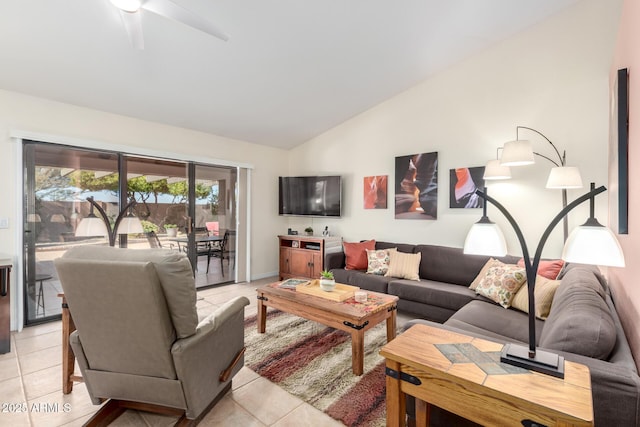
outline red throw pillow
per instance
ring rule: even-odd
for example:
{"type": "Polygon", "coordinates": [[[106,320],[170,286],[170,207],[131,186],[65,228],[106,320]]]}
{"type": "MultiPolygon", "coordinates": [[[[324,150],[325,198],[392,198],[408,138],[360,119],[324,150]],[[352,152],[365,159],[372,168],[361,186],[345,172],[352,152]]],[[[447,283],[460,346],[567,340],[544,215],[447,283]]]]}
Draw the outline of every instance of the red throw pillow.
{"type": "Polygon", "coordinates": [[[346,264],[345,269],[350,270],[366,270],[368,266],[367,254],[366,250],[375,250],[375,240],[369,240],[367,241],[355,243],[343,242],[343,248],[346,259],[346,264]]]}
{"type": "MultiPolygon", "coordinates": [[[[564,265],[564,260],[559,259],[557,260],[552,260],[546,261],[540,260],[537,274],[551,280],[556,280],[562,269],[564,265]]],[[[524,268],[524,261],[522,257],[518,262],[517,265],[524,268]]]]}

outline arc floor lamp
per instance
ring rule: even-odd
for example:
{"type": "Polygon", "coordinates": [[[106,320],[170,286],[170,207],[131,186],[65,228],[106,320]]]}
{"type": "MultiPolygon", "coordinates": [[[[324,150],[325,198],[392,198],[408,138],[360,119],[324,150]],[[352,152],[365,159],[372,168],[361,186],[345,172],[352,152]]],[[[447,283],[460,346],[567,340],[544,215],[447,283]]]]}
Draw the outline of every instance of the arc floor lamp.
{"type": "MultiPolygon", "coordinates": [[[[535,163],[535,155],[550,162],[554,165],[550,171],[546,185],[546,188],[562,190],[562,204],[563,208],[567,207],[567,189],[576,189],[584,187],[578,167],[567,166],[566,157],[566,150],[563,150],[561,154],[558,148],[549,138],[539,131],[530,127],[522,126],[516,126],[516,140],[504,143],[502,154],[499,161],[501,167],[510,166],[522,166],[535,163]],[[553,149],[557,159],[551,157],[540,153],[533,150],[531,141],[520,139],[520,130],[527,130],[536,133],[549,143],[553,149]]],[[[563,233],[565,242],[568,237],[568,220],[566,216],[563,219],[563,233]]]]}
{"type": "MultiPolygon", "coordinates": [[[[529,347],[509,343],[504,346],[501,357],[502,362],[558,377],[564,378],[564,358],[556,354],[536,349],[535,328],[535,283],[539,264],[544,246],[552,230],[571,210],[588,200],[590,204],[590,216],[584,224],[576,228],[567,239],[561,257],[568,262],[624,267],[624,258],[621,247],[612,232],[598,222],[594,215],[594,198],[607,189],[603,186],[596,188],[592,182],[591,190],[564,207],[552,220],[543,233],[538,244],[533,259],[531,259],[527,245],[520,227],[504,206],[484,192],[477,189],[476,194],[499,209],[515,231],[522,250],[527,280],[529,333],[529,347]]],[[[494,256],[505,256],[508,250],[501,229],[486,216],[487,203],[484,203],[482,217],[470,230],[465,241],[464,253],[494,256]]]]}

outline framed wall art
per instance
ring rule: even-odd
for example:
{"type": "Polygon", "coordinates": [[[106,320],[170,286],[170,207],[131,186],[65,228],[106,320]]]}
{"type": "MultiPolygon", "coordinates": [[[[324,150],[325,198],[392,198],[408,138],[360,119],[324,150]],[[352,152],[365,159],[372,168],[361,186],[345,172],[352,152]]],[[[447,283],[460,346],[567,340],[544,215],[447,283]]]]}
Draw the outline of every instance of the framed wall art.
{"type": "Polygon", "coordinates": [[[364,177],[363,193],[364,209],[387,209],[387,189],[388,175],[382,175],[378,176],[370,176],[364,177]]]}
{"type": "Polygon", "coordinates": [[[617,131],[618,185],[618,234],[628,234],[628,197],[629,191],[628,168],[629,102],[629,79],[628,68],[617,70],[617,91],[616,89],[617,101],[616,109],[617,117],[617,131]]]}
{"type": "Polygon", "coordinates": [[[628,234],[629,230],[628,217],[629,174],[628,165],[629,105],[629,78],[627,69],[619,69],[610,95],[610,110],[609,163],[608,190],[610,194],[609,213],[610,228],[619,234],[628,234]]]}
{"type": "Polygon", "coordinates": [[[476,190],[484,188],[484,178],[483,178],[485,166],[474,167],[450,169],[450,202],[449,204],[450,208],[482,208],[485,200],[475,194],[476,190]]]}
{"type": "Polygon", "coordinates": [[[433,220],[437,219],[438,173],[438,152],[432,152],[395,157],[395,219],[428,219],[433,220]]]}

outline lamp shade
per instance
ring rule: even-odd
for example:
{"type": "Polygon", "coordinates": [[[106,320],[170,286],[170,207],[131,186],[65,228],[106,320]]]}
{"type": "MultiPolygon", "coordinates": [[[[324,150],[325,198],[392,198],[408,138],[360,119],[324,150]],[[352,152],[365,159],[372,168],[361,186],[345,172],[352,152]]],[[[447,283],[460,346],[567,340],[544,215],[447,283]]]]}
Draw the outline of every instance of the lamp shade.
{"type": "Polygon", "coordinates": [[[132,13],[137,11],[140,8],[141,4],[141,0],[110,0],[112,4],[123,11],[132,13]]]}
{"type": "Polygon", "coordinates": [[[555,167],[551,169],[546,186],[546,188],[555,189],[573,189],[582,188],[583,185],[579,169],[576,167],[571,167],[566,166],[562,167],[555,167]]]}
{"type": "Polygon", "coordinates": [[[81,236],[85,237],[92,236],[108,236],[109,234],[108,230],[103,220],[99,218],[94,215],[90,215],[85,218],[79,223],[75,233],[76,236],[81,236]]]}
{"type": "Polygon", "coordinates": [[[65,223],[66,221],[66,219],[64,215],[62,214],[53,214],[50,219],[50,222],[55,223],[65,223]]]}
{"type": "Polygon", "coordinates": [[[509,166],[504,166],[500,164],[500,160],[491,160],[486,164],[483,179],[486,180],[494,180],[511,179],[511,171],[509,166]]]}
{"type": "Polygon", "coordinates": [[[625,265],[624,255],[621,246],[610,229],[601,225],[582,225],[573,230],[566,242],[563,251],[562,258],[567,262],[607,266],[624,267],[625,265]]]}
{"type": "Polygon", "coordinates": [[[527,165],[535,163],[533,150],[532,149],[531,142],[527,140],[518,140],[514,141],[511,141],[504,144],[500,164],[503,166],[518,166],[527,165]]]}
{"type": "Polygon", "coordinates": [[[144,232],[143,227],[140,220],[136,217],[132,215],[131,216],[127,215],[128,216],[123,217],[118,226],[117,230],[117,234],[138,234],[144,232]]]}
{"type": "Polygon", "coordinates": [[[30,213],[32,214],[28,214],[27,218],[27,222],[32,223],[41,222],[41,218],[39,214],[35,213],[30,213]]]}
{"type": "Polygon", "coordinates": [[[503,234],[500,228],[494,223],[482,220],[473,225],[467,235],[465,240],[463,252],[467,254],[495,256],[505,256],[507,253],[507,245],[503,234]]]}

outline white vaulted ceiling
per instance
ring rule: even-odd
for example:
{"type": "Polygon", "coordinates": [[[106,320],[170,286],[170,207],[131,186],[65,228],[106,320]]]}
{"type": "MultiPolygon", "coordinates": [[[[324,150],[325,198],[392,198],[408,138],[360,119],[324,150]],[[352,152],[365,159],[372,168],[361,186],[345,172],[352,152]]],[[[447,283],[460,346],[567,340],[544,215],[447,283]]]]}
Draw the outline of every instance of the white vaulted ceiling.
{"type": "Polygon", "coordinates": [[[131,46],[118,11],[108,0],[0,0],[0,88],[99,110],[182,127],[261,144],[284,148],[294,147],[422,81],[437,72],[564,9],[579,0],[173,0],[214,23],[230,36],[227,42],[152,13],[141,14],[145,48],[138,51],[131,46]]]}

